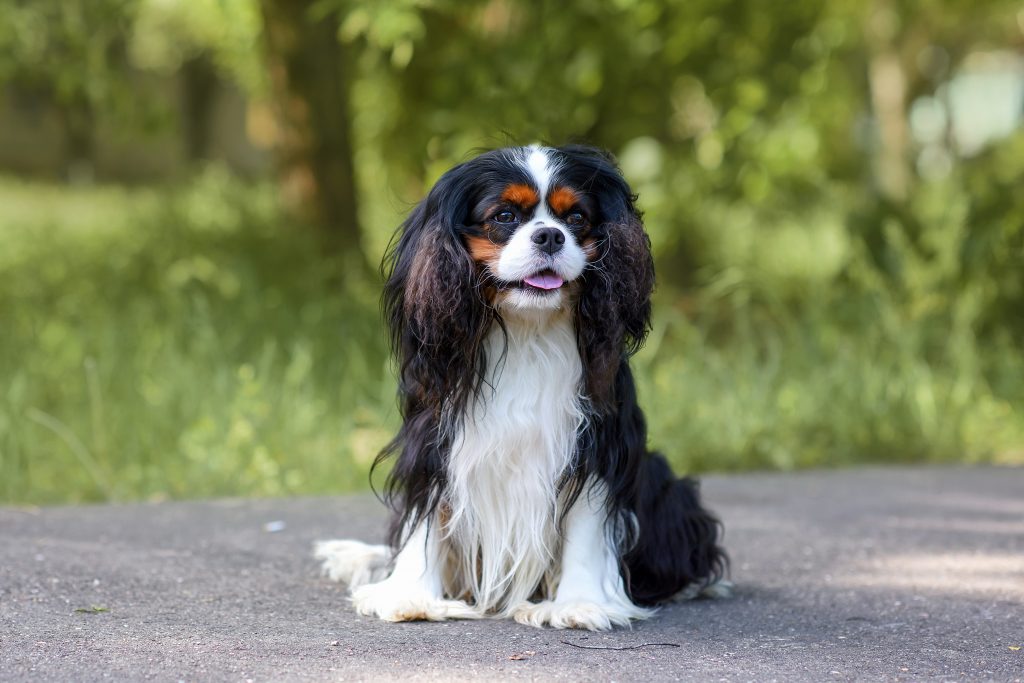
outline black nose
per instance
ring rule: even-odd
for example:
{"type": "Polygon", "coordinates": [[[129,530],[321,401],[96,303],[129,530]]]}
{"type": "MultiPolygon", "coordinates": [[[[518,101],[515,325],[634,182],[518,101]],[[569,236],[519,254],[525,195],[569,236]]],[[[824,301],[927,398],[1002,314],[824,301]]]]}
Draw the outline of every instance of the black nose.
{"type": "Polygon", "coordinates": [[[550,255],[554,255],[562,249],[565,241],[565,237],[563,232],[557,228],[544,227],[536,230],[531,237],[532,242],[537,245],[540,250],[550,255]]]}

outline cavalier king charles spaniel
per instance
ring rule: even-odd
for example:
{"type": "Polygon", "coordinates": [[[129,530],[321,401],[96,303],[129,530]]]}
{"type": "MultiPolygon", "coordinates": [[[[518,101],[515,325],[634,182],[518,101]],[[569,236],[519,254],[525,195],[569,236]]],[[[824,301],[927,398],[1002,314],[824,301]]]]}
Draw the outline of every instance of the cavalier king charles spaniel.
{"type": "Polygon", "coordinates": [[[654,275],[649,241],[632,193],[610,155],[594,148],[529,146],[489,151],[446,172],[401,226],[384,265],[389,274],[382,301],[398,366],[402,428],[377,459],[396,458],[385,489],[394,514],[387,546],[349,540],[320,542],[315,549],[328,577],[348,583],[357,612],[390,621],[510,617],[528,625],[604,630],[652,615],[654,606],[680,596],[728,593],[719,522],[701,504],[695,480],[674,477],[663,455],[647,451],[646,425],[627,358],[641,346],[648,331],[654,275]]]}

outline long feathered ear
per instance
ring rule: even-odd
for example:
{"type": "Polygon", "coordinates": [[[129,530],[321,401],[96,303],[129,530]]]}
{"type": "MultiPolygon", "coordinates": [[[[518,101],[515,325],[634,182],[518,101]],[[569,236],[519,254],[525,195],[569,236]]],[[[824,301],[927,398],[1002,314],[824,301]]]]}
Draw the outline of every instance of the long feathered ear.
{"type": "Polygon", "coordinates": [[[386,485],[386,496],[399,513],[392,528],[392,543],[399,544],[404,527],[429,515],[435,509],[446,478],[444,454],[456,421],[480,386],[484,365],[484,339],[493,314],[478,286],[474,263],[460,239],[459,228],[466,215],[468,177],[464,168],[456,167],[443,176],[400,228],[382,266],[387,276],[382,302],[383,312],[390,329],[392,349],[398,364],[399,393],[403,425],[397,436],[378,456],[375,467],[391,455],[398,455],[386,485]]]}
{"type": "Polygon", "coordinates": [[[634,203],[636,199],[611,157],[598,150],[575,146],[561,149],[577,164],[582,166],[588,175],[583,189],[598,202],[599,218],[587,238],[592,241],[592,256],[583,278],[583,286],[576,313],[576,326],[580,350],[585,366],[587,392],[593,406],[600,413],[612,412],[617,402],[614,380],[620,364],[642,346],[650,327],[650,299],[654,284],[654,271],[649,239],[634,203]]]}
{"type": "Polygon", "coordinates": [[[444,176],[401,226],[398,239],[384,261],[389,276],[384,290],[383,309],[390,328],[393,351],[399,363],[400,391],[418,398],[440,418],[440,410],[461,412],[469,396],[478,388],[482,369],[479,364],[484,338],[492,314],[479,287],[474,262],[461,240],[458,229],[465,218],[466,191],[461,187],[461,167],[457,167],[444,176]]]}

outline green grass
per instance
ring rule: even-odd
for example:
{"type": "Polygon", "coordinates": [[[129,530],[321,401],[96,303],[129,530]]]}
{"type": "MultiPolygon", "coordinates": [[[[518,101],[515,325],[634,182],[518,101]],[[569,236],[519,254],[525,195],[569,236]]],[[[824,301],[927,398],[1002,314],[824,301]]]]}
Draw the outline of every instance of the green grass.
{"type": "Polygon", "coordinates": [[[339,264],[320,258],[311,239],[296,229],[282,228],[264,187],[245,191],[216,173],[194,186],[170,193],[60,190],[3,184],[1,202],[16,209],[6,214],[0,231],[11,248],[0,257],[0,298],[4,330],[0,342],[0,495],[4,500],[40,502],[348,490],[365,486],[367,465],[394,425],[393,392],[371,285],[346,279],[339,264]]]}
{"type": "MultiPolygon", "coordinates": [[[[0,181],[0,501],[26,503],[333,492],[366,488],[369,463],[397,426],[394,389],[377,308],[378,285],[361,270],[321,256],[310,235],[281,218],[268,187],[247,187],[214,170],[184,187],[162,190],[74,189],[0,181]]],[[[711,286],[695,294],[660,291],[650,343],[634,361],[654,445],[667,453],[678,468],[698,471],[847,465],[860,462],[963,461],[1024,462],[1024,365],[1008,340],[975,339],[971,326],[936,328],[904,315],[882,290],[855,298],[824,292],[799,306],[758,306],[711,286]]]]}

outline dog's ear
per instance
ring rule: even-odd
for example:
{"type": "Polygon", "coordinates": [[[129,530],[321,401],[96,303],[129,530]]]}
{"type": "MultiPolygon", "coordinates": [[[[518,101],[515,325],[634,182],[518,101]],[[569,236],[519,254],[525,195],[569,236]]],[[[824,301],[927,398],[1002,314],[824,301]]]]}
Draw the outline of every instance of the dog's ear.
{"type": "Polygon", "coordinates": [[[467,214],[469,176],[463,165],[445,174],[399,229],[396,240],[385,258],[384,267],[387,277],[383,298],[384,313],[390,328],[393,350],[398,361],[401,393],[420,407],[431,411],[437,420],[442,420],[441,409],[450,414],[462,414],[470,395],[478,389],[483,370],[480,364],[484,339],[492,313],[480,289],[474,262],[461,240],[459,229],[467,214]]]}
{"type": "Polygon", "coordinates": [[[474,263],[461,241],[460,228],[467,215],[467,195],[470,178],[465,167],[456,167],[444,175],[398,230],[382,266],[387,278],[381,305],[389,327],[393,352],[398,364],[399,394],[403,424],[395,438],[383,449],[374,462],[374,470],[393,454],[397,457],[385,484],[385,498],[395,511],[389,540],[396,548],[405,541],[405,534],[423,520],[429,520],[440,502],[446,479],[446,441],[452,436],[457,421],[481,385],[484,365],[484,341],[493,313],[480,291],[474,263]]]}
{"type": "Polygon", "coordinates": [[[618,398],[614,396],[615,377],[621,363],[642,346],[650,327],[651,295],[654,285],[654,271],[649,239],[635,204],[636,199],[611,157],[602,151],[591,148],[573,146],[560,149],[577,165],[585,169],[587,179],[582,189],[595,199],[598,205],[598,218],[587,239],[591,253],[583,278],[583,286],[576,312],[576,330],[585,370],[587,392],[593,406],[601,413],[613,412],[618,398]]]}

